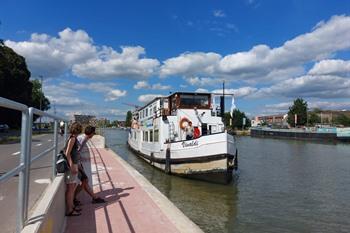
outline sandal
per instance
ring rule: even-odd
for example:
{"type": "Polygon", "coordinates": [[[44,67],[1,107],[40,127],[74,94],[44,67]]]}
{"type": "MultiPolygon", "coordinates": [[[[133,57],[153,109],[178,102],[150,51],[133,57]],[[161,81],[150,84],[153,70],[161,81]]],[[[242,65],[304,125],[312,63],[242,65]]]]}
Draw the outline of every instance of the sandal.
{"type": "Polygon", "coordinates": [[[98,198],[93,198],[92,202],[93,204],[98,203],[105,203],[106,202],[103,198],[97,197],[98,198]]]}
{"type": "Polygon", "coordinates": [[[82,210],[83,209],[76,207],[78,206],[74,206],[73,209],[73,210],[77,212],[81,212],[82,210]]]}
{"type": "Polygon", "coordinates": [[[71,212],[65,214],[65,216],[79,216],[82,214],[73,209],[71,212]]]}

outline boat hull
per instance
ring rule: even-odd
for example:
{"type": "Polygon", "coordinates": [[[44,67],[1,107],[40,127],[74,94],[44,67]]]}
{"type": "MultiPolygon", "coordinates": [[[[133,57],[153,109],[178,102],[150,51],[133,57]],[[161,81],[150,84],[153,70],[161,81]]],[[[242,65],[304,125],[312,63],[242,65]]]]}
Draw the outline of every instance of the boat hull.
{"type": "MultiPolygon", "coordinates": [[[[211,150],[205,143],[192,140],[185,141],[186,145],[193,144],[201,145],[202,149],[196,148],[187,148],[187,150],[180,150],[179,145],[184,145],[184,142],[176,142],[167,144],[167,148],[163,152],[165,153],[159,153],[144,151],[134,148],[128,139],[129,147],[148,163],[153,166],[169,174],[177,175],[182,177],[218,183],[229,183],[232,179],[234,170],[237,170],[238,163],[237,152],[230,144],[233,143],[233,138],[232,141],[228,140],[222,140],[217,144],[211,143],[209,147],[217,147],[216,150],[211,150]],[[207,151],[215,151],[219,153],[215,154],[207,151]],[[202,150],[202,155],[197,153],[202,150]]],[[[226,135],[224,137],[220,136],[222,138],[227,138],[226,135]]]]}

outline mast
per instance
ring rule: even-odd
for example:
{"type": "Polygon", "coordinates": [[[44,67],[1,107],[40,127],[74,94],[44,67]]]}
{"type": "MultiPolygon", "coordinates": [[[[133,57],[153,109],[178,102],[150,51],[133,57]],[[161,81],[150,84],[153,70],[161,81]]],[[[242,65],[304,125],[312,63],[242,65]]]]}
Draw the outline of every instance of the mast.
{"type": "Polygon", "coordinates": [[[224,119],[225,107],[225,81],[223,81],[223,94],[220,98],[220,105],[221,115],[222,121],[224,124],[225,125],[224,119]]]}

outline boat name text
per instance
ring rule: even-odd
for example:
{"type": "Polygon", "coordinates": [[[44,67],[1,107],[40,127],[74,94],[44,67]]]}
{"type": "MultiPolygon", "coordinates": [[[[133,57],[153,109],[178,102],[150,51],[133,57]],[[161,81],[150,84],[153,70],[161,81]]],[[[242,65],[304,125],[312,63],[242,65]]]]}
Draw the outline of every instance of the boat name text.
{"type": "Polygon", "coordinates": [[[198,146],[199,142],[196,140],[189,142],[182,142],[182,144],[183,148],[187,147],[198,146]]]}

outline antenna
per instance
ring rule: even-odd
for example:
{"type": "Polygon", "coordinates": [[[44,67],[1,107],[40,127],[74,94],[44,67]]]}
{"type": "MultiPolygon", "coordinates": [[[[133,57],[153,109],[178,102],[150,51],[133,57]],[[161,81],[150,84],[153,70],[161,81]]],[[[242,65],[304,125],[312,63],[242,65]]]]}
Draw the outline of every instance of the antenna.
{"type": "MultiPolygon", "coordinates": [[[[4,44],[4,40],[0,38],[0,46],[3,46],[4,44]]],[[[0,33],[1,31],[2,22],[0,19],[0,33]]]]}
{"type": "Polygon", "coordinates": [[[130,103],[123,102],[122,104],[129,106],[136,107],[134,108],[138,108],[141,106],[130,103]]]}

